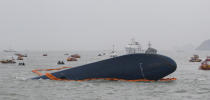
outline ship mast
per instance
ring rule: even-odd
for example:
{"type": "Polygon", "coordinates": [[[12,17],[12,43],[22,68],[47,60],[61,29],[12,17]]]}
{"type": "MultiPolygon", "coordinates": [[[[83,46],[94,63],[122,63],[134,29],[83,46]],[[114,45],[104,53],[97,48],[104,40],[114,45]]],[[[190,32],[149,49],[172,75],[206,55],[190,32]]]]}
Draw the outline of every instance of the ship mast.
{"type": "Polygon", "coordinates": [[[115,45],[111,46],[113,47],[112,53],[116,52],[115,51],[115,45]]]}
{"type": "Polygon", "coordinates": [[[152,45],[150,41],[149,40],[148,47],[149,48],[151,48],[151,44],[152,45]]]}

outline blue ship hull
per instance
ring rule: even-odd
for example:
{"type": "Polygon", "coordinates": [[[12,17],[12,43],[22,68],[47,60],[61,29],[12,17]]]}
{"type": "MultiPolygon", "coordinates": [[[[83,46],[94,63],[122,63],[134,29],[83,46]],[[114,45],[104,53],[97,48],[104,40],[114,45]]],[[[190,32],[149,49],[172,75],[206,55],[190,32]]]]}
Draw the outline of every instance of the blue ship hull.
{"type": "MultiPolygon", "coordinates": [[[[176,70],[177,66],[175,62],[175,61],[168,57],[162,55],[154,54],[132,54],[128,55],[125,55],[105,60],[100,61],[93,63],[80,66],[52,73],[51,74],[56,77],[61,79],[74,80],[81,80],[95,78],[115,78],[127,80],[147,79],[150,80],[158,80],[172,73],[176,70]]],[[[32,78],[33,79],[49,79],[47,76],[43,75],[43,76],[32,78]]]]}

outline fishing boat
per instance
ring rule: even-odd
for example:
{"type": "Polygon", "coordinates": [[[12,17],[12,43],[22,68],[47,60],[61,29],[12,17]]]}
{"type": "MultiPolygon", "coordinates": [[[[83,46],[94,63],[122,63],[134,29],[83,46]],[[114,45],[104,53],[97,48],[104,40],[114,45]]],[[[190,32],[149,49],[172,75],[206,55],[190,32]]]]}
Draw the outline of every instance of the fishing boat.
{"type": "MultiPolygon", "coordinates": [[[[43,74],[39,74],[40,76],[32,78],[33,79],[45,79],[58,80],[79,81],[83,81],[100,79],[109,80],[119,80],[136,82],[137,81],[145,81],[172,80],[176,80],[176,78],[170,78],[162,79],[165,77],[169,75],[175,71],[177,67],[177,66],[176,62],[172,59],[166,56],[157,54],[152,53],[148,53],[142,52],[143,51],[139,48],[134,47],[132,43],[130,46],[126,48],[126,50],[128,54],[111,58],[104,60],[71,68],[68,68],[63,70],[59,68],[55,70],[61,70],[56,72],[43,74]]],[[[139,46],[139,44],[135,42],[133,44],[139,46]]],[[[32,72],[36,72],[38,71],[34,71],[32,72]]]]}
{"type": "Polygon", "coordinates": [[[209,56],[204,60],[206,61],[203,61],[200,67],[200,69],[205,70],[210,70],[210,56],[209,56]]]}
{"type": "Polygon", "coordinates": [[[19,56],[18,55],[17,60],[23,60],[23,57],[19,56]]]}
{"type": "Polygon", "coordinates": [[[202,61],[199,57],[198,55],[193,55],[193,57],[190,57],[192,58],[188,61],[191,62],[201,62],[202,61]]]}
{"type": "Polygon", "coordinates": [[[43,54],[43,56],[49,56],[47,54],[43,54]]]}
{"type": "Polygon", "coordinates": [[[1,63],[6,64],[12,64],[16,63],[14,59],[6,59],[8,60],[4,60],[0,61],[1,63]]]}
{"type": "Polygon", "coordinates": [[[23,54],[17,53],[15,55],[19,57],[27,57],[27,54],[23,54]]]}
{"type": "Polygon", "coordinates": [[[71,56],[71,57],[75,58],[79,58],[82,57],[78,54],[74,54],[72,55],[71,56]]]}
{"type": "Polygon", "coordinates": [[[67,60],[68,61],[77,61],[77,58],[72,57],[68,57],[67,60]]]}

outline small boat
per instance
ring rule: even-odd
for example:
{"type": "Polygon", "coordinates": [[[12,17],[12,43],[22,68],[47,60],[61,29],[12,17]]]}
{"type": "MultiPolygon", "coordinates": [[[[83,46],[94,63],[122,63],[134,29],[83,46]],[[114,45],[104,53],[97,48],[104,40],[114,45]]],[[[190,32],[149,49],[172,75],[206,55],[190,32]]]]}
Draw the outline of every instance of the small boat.
{"type": "Polygon", "coordinates": [[[19,56],[18,56],[17,60],[23,60],[23,57],[19,56]]]}
{"type": "Polygon", "coordinates": [[[102,54],[98,54],[98,56],[102,56],[102,54]]]}
{"type": "Polygon", "coordinates": [[[200,67],[200,69],[205,70],[210,70],[210,56],[209,56],[204,60],[206,61],[203,61],[200,67]]]}
{"type": "Polygon", "coordinates": [[[0,61],[1,63],[6,64],[12,64],[17,63],[13,60],[15,59],[10,59],[12,60],[8,59],[6,60],[4,60],[0,61]]]}
{"type": "Polygon", "coordinates": [[[77,61],[77,59],[73,57],[69,57],[68,56],[67,61],[77,61]]]}
{"type": "Polygon", "coordinates": [[[57,64],[59,65],[61,65],[66,64],[62,61],[58,61],[57,64]]]}
{"type": "Polygon", "coordinates": [[[67,53],[63,54],[66,55],[70,55],[67,53]]]}
{"type": "Polygon", "coordinates": [[[78,54],[74,54],[72,55],[71,56],[71,57],[75,58],[79,58],[82,57],[78,54]]]}
{"type": "Polygon", "coordinates": [[[14,55],[21,57],[27,57],[27,54],[23,54],[17,53],[14,55]]]}
{"type": "Polygon", "coordinates": [[[199,56],[197,55],[192,56],[194,57],[190,57],[192,58],[188,61],[191,62],[201,62],[203,60],[199,59],[199,56]]]}
{"type": "Polygon", "coordinates": [[[99,53],[98,56],[102,56],[106,55],[106,53],[99,53]]]}
{"type": "Polygon", "coordinates": [[[43,56],[49,56],[47,54],[43,54],[43,56]]]}
{"type": "Polygon", "coordinates": [[[114,51],[112,51],[110,55],[111,58],[117,57],[118,56],[116,52],[114,51]]]}
{"type": "Polygon", "coordinates": [[[23,62],[18,64],[20,66],[25,66],[25,63],[23,62]]]}

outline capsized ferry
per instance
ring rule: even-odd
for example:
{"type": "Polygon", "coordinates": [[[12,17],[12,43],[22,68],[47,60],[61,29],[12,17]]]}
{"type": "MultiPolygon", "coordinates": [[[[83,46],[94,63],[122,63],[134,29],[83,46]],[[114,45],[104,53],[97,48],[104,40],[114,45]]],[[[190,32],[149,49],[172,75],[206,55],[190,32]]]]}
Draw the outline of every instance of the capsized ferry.
{"type": "MultiPolygon", "coordinates": [[[[132,40],[132,43],[127,46],[126,49],[127,54],[125,55],[120,56],[88,64],[59,71],[51,73],[42,74],[38,74],[41,76],[32,78],[33,79],[42,79],[61,80],[76,81],[93,80],[97,79],[114,80],[139,81],[146,80],[155,80],[153,81],[161,80],[165,80],[161,78],[163,78],[174,72],[176,70],[177,66],[176,62],[172,59],[166,56],[157,54],[157,50],[153,48],[150,47],[151,45],[149,47],[145,52],[142,51],[139,43],[132,40]]],[[[36,72],[38,71],[33,71],[36,72]]]]}

